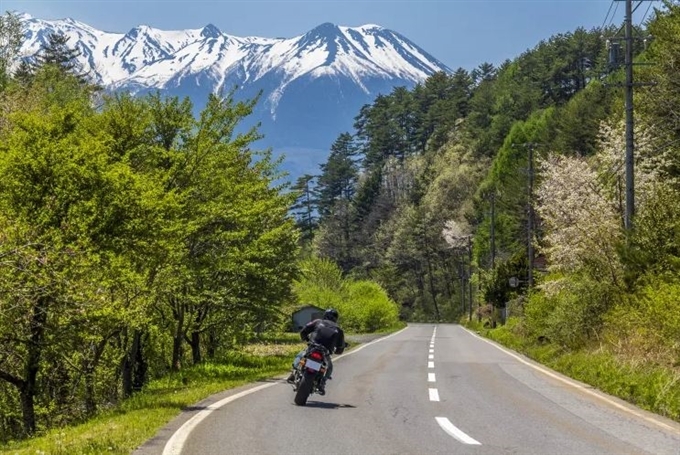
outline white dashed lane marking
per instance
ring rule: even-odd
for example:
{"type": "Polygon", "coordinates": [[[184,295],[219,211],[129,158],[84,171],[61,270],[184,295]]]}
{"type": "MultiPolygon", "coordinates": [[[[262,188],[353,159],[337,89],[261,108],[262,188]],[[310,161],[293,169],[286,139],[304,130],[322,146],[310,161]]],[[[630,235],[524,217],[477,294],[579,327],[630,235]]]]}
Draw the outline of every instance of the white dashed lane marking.
{"type": "MultiPolygon", "coordinates": [[[[435,417],[436,421],[443,430],[449,435],[463,444],[472,445],[481,445],[481,443],[468,435],[458,428],[446,417],[435,417]]],[[[434,349],[436,333],[436,328],[435,328],[429,345],[428,362],[428,369],[434,369],[434,349]]],[[[429,388],[429,398],[431,402],[439,402],[440,400],[438,389],[434,388],[429,388]]],[[[428,383],[436,383],[436,378],[434,372],[428,372],[428,383]]]]}
{"type": "Polygon", "coordinates": [[[445,432],[459,441],[465,444],[472,445],[481,445],[481,443],[469,436],[454,425],[450,422],[448,418],[442,417],[435,417],[436,421],[445,432]]]}

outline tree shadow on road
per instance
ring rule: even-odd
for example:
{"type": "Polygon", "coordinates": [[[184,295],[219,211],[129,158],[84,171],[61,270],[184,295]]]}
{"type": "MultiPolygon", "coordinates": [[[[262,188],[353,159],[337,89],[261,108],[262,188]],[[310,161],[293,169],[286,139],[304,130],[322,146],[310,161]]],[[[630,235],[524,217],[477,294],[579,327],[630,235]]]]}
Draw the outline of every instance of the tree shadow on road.
{"type": "Polygon", "coordinates": [[[312,408],[329,409],[334,409],[349,408],[353,409],[357,407],[349,404],[342,404],[326,402],[308,401],[306,407],[312,408]]]}

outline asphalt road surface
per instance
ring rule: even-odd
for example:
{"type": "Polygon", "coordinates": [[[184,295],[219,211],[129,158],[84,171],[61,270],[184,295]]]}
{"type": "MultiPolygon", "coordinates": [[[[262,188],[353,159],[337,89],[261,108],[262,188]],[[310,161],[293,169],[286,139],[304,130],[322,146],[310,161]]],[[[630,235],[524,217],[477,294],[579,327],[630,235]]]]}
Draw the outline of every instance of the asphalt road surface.
{"type": "Polygon", "coordinates": [[[566,378],[521,356],[482,339],[457,325],[413,324],[403,331],[370,343],[336,359],[333,381],[329,381],[326,396],[312,395],[304,408],[293,405],[293,388],[281,379],[256,384],[217,396],[199,404],[179,417],[135,453],[139,455],[258,454],[425,454],[663,454],[680,455],[680,425],[635,407],[566,378]]]}

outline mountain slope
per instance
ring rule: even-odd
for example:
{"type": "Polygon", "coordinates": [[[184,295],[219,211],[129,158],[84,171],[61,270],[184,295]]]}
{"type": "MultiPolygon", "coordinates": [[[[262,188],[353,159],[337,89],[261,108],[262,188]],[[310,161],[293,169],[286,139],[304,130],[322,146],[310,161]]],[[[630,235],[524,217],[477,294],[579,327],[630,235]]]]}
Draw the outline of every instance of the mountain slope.
{"type": "Polygon", "coordinates": [[[262,122],[261,130],[265,135],[261,145],[276,148],[327,149],[338,134],[351,128],[354,117],[362,105],[371,102],[377,94],[390,92],[396,86],[411,87],[437,71],[450,71],[447,67],[402,35],[377,25],[347,27],[324,23],[302,35],[291,38],[238,37],[227,34],[210,24],[200,29],[165,31],[143,25],[136,27],[124,34],[100,31],[73,19],[47,21],[23,15],[27,39],[22,52],[28,56],[35,54],[51,32],[63,33],[71,38],[69,44],[81,51],[80,64],[99,84],[111,90],[125,90],[137,93],[160,90],[169,95],[190,96],[199,110],[202,106],[208,93],[231,90],[238,86],[236,98],[252,98],[262,93],[253,122],[262,122]]]}

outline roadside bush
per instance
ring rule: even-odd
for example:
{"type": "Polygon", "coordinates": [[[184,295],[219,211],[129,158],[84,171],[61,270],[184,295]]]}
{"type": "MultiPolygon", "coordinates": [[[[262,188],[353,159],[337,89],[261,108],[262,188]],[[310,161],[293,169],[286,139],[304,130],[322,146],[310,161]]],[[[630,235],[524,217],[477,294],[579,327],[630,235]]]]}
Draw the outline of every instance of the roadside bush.
{"type": "Polygon", "coordinates": [[[351,282],[347,288],[350,305],[354,307],[349,312],[358,315],[361,326],[361,331],[372,332],[377,330],[395,325],[398,321],[399,309],[397,304],[389,298],[385,290],[378,284],[374,282],[364,280],[362,281],[351,282]]]}
{"type": "Polygon", "coordinates": [[[546,281],[541,291],[532,295],[525,307],[527,333],[536,340],[546,338],[560,345],[571,348],[577,348],[583,346],[587,340],[596,337],[603,325],[605,315],[608,309],[617,298],[618,293],[615,287],[604,282],[597,281],[584,274],[546,281]]]}
{"type": "Polygon", "coordinates": [[[616,306],[607,316],[607,329],[605,333],[607,338],[615,348],[619,356],[630,359],[635,358],[641,361],[657,363],[673,367],[680,366],[680,282],[667,282],[657,278],[646,278],[648,284],[637,292],[634,296],[616,306]]]}
{"type": "Polygon", "coordinates": [[[326,259],[311,258],[302,262],[301,267],[302,274],[300,279],[294,282],[294,292],[298,303],[315,305],[322,308],[335,307],[340,313],[340,322],[345,331],[368,332],[373,332],[394,326],[399,320],[399,309],[397,304],[389,298],[386,292],[379,284],[367,280],[355,281],[347,278],[343,279],[341,269],[334,263],[326,259]]]}

